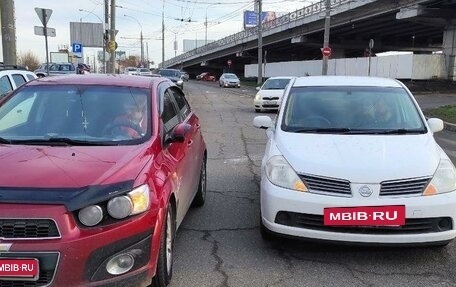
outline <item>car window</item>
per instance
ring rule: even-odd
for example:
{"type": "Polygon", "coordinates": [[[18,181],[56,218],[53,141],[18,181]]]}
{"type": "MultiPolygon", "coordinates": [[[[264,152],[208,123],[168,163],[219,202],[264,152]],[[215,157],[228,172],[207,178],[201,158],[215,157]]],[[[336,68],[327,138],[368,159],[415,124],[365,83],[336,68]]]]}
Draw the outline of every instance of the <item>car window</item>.
{"type": "Polygon", "coordinates": [[[9,92],[13,90],[13,88],[8,76],[4,75],[6,76],[1,77],[0,80],[0,96],[2,96],[9,92]]]}
{"type": "Polygon", "coordinates": [[[187,117],[191,112],[190,106],[189,105],[182,92],[177,89],[173,88],[169,88],[172,93],[177,104],[179,110],[180,116],[181,114],[182,119],[186,119],[187,117]]]}
{"type": "Polygon", "coordinates": [[[59,69],[59,65],[55,64],[53,66],[52,64],[49,68],[49,71],[58,71],[59,69]]]}
{"type": "Polygon", "coordinates": [[[288,84],[291,81],[288,79],[268,79],[264,84],[261,89],[264,90],[283,89],[285,89],[288,84]]]}
{"type": "Polygon", "coordinates": [[[16,87],[18,87],[22,85],[22,84],[26,82],[26,80],[23,75],[19,74],[13,74],[12,76],[13,80],[15,83],[16,87]]]}
{"type": "Polygon", "coordinates": [[[51,137],[62,137],[85,142],[102,142],[106,144],[118,145],[119,143],[134,144],[145,141],[151,135],[150,114],[151,108],[148,89],[124,87],[104,86],[62,85],[56,86],[30,86],[21,88],[18,92],[0,107],[0,137],[7,138],[12,140],[45,139],[51,137]],[[31,104],[26,103],[31,97],[35,98],[31,104]]]}
{"type": "Polygon", "coordinates": [[[173,97],[168,90],[164,93],[163,102],[163,108],[162,115],[161,115],[164,125],[166,133],[170,131],[179,123],[179,119],[178,114],[175,108],[172,98],[173,97]]]}
{"type": "Polygon", "coordinates": [[[30,81],[31,81],[35,79],[35,77],[34,76],[30,74],[26,74],[26,76],[29,82],[30,81]]]}
{"type": "Polygon", "coordinates": [[[416,107],[405,90],[401,88],[371,87],[347,87],[298,87],[292,88],[285,107],[282,125],[283,130],[292,131],[310,129],[336,128],[363,131],[374,131],[395,129],[410,129],[425,132],[424,124],[416,107]]]}

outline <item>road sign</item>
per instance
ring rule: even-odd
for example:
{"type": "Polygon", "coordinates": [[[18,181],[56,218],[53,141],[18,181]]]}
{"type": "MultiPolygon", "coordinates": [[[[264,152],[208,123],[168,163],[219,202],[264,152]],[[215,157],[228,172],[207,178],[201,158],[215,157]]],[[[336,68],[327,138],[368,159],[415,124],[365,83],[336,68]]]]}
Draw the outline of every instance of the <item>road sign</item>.
{"type": "Polygon", "coordinates": [[[72,45],[72,49],[73,53],[82,53],[83,47],[84,46],[80,43],[73,43],[72,45]]]}
{"type": "Polygon", "coordinates": [[[116,50],[118,46],[116,42],[114,41],[109,41],[108,44],[108,50],[112,52],[116,50]]]}
{"type": "MultiPolygon", "coordinates": [[[[38,26],[34,26],[34,33],[35,35],[39,35],[43,36],[45,35],[44,30],[45,32],[44,27],[38,26]]],[[[55,28],[50,28],[46,27],[47,36],[52,37],[56,37],[56,32],[55,28]]]]}
{"type": "Polygon", "coordinates": [[[231,66],[232,62],[233,61],[229,59],[227,62],[228,66],[231,66]]]}
{"type": "Polygon", "coordinates": [[[322,54],[322,55],[327,57],[331,56],[331,52],[332,52],[330,47],[323,47],[325,48],[321,48],[322,54]]]}
{"type": "Polygon", "coordinates": [[[44,26],[46,26],[52,13],[52,11],[51,9],[39,8],[35,8],[35,10],[37,14],[43,25],[44,26]]]}

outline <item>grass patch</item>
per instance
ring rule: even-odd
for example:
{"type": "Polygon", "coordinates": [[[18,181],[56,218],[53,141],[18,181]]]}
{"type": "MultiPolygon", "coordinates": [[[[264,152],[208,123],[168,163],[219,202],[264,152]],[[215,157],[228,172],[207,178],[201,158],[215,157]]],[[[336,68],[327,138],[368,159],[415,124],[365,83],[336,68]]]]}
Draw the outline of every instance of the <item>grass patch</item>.
{"type": "Polygon", "coordinates": [[[424,114],[428,117],[434,117],[442,119],[443,121],[456,124],[456,105],[448,105],[440,107],[431,109],[424,110],[424,114]]]}

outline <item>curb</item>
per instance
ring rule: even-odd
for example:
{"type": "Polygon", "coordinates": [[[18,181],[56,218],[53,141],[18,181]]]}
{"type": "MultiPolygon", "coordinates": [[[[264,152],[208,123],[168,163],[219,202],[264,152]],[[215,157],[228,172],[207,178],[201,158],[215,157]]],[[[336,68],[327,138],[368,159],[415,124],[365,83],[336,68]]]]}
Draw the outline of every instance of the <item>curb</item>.
{"type": "Polygon", "coordinates": [[[456,124],[448,123],[449,122],[444,122],[444,129],[452,132],[456,132],[456,124]]]}

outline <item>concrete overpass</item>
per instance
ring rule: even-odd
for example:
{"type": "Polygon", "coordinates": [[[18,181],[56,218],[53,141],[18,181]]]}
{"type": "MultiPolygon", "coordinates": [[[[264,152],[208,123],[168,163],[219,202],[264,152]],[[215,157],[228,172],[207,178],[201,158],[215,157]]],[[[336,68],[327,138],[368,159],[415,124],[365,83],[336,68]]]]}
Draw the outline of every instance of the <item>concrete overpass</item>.
{"type": "MultiPolygon", "coordinates": [[[[373,51],[377,53],[389,51],[412,51],[416,53],[431,53],[437,51],[443,51],[449,75],[456,75],[455,66],[456,44],[456,0],[331,0],[331,13],[330,46],[332,50],[332,58],[361,57],[368,45],[370,39],[374,39],[375,45],[373,51]]],[[[321,59],[321,53],[320,49],[323,45],[325,6],[324,0],[278,18],[263,25],[263,50],[265,54],[264,61],[271,62],[321,59]]],[[[232,60],[231,70],[243,76],[244,65],[257,63],[257,28],[253,27],[226,37],[165,61],[161,66],[178,68],[183,69],[194,75],[206,71],[211,71],[217,74],[222,74],[223,70],[228,68],[227,61],[232,60]]]]}

